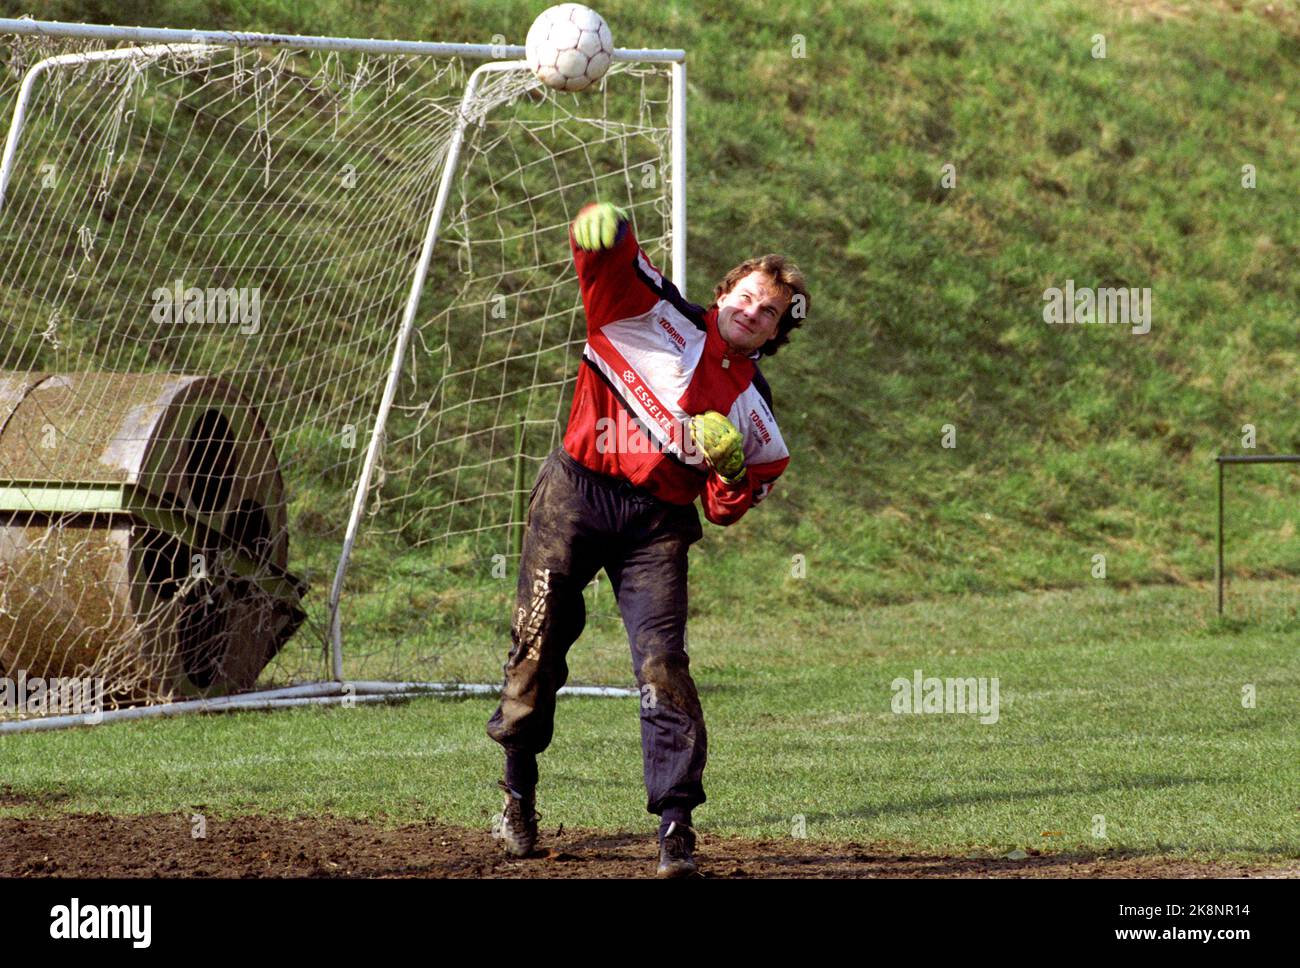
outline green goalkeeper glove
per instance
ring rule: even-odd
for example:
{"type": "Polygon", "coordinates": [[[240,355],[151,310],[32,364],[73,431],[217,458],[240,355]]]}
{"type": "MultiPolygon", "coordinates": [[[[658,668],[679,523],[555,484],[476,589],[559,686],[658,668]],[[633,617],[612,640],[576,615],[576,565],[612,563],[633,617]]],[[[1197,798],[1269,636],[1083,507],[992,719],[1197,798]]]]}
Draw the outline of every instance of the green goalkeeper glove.
{"type": "Polygon", "coordinates": [[[709,463],[725,483],[733,484],[742,479],[745,473],[742,435],[726,416],[716,411],[709,411],[691,418],[690,429],[693,441],[702,449],[709,463]]]}
{"type": "Polygon", "coordinates": [[[600,203],[588,207],[575,219],[573,226],[575,241],[580,248],[587,251],[594,251],[600,249],[609,249],[614,246],[620,222],[627,218],[627,213],[609,203],[600,203]]]}

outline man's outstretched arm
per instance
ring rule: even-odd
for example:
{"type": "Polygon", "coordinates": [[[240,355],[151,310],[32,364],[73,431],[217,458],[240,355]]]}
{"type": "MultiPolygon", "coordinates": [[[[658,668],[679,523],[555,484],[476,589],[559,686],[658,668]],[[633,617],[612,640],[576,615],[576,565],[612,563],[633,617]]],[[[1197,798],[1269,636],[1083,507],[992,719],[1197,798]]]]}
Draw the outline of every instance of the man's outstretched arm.
{"type": "Polygon", "coordinates": [[[646,283],[638,271],[638,261],[645,260],[625,212],[608,203],[591,203],[581,209],[570,227],[570,241],[590,333],[613,321],[648,312],[659,301],[659,297],[646,283]]]}

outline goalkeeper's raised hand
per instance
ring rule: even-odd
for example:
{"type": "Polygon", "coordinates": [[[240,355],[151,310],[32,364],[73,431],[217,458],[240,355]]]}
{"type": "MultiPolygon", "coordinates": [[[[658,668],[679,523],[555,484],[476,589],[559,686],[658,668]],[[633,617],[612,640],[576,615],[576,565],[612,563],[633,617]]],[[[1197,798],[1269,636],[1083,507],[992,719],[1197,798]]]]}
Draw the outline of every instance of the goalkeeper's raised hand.
{"type": "Polygon", "coordinates": [[[725,483],[734,484],[744,477],[745,471],[742,435],[726,416],[716,411],[709,411],[691,418],[689,425],[693,441],[703,452],[710,465],[725,483]]]}
{"type": "Polygon", "coordinates": [[[591,251],[614,248],[620,222],[627,218],[626,212],[609,203],[600,203],[585,207],[572,224],[576,243],[582,250],[591,251]]]}

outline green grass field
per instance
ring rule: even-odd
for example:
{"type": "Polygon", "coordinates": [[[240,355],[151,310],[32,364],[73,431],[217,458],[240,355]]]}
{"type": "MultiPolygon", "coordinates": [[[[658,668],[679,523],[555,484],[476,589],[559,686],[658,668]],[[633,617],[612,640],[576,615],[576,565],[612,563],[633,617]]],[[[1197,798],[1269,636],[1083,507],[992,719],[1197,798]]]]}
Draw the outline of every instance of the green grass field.
{"type": "MultiPolygon", "coordinates": [[[[800,820],[809,839],[882,841],[917,851],[1041,849],[1090,854],[1109,850],[1208,859],[1284,860],[1300,857],[1296,820],[1300,743],[1294,731],[1300,676],[1294,650],[1300,628],[1300,588],[1276,583],[1245,583],[1234,589],[1234,622],[1213,621],[1208,590],[1160,587],[1121,593],[1099,585],[1079,591],[944,599],[779,623],[749,615],[733,625],[705,615],[692,628],[693,664],[710,730],[709,801],[695,816],[702,831],[726,835],[791,836],[800,820]],[[985,726],[972,714],[894,714],[890,682],[921,668],[926,676],[999,677],[999,719],[985,726]],[[1254,708],[1243,706],[1243,686],[1254,686],[1254,708]],[[1105,816],[1105,838],[1093,836],[1096,815],[1105,816]]],[[[483,732],[491,700],[417,700],[403,705],[237,714],[5,737],[5,783],[75,812],[321,815],[405,822],[427,819],[485,829],[498,806],[499,751],[483,732]]],[[[636,699],[572,699],[559,705],[556,742],[541,759],[540,805],[548,825],[615,831],[646,831],[636,699]]],[[[598,631],[575,648],[575,666],[605,682],[631,679],[611,630],[598,631]]]]}
{"type": "MultiPolygon", "coordinates": [[[[787,349],[764,365],[793,462],[768,504],[729,530],[710,528],[692,556],[691,651],[711,736],[702,830],[756,836],[788,836],[801,816],[810,839],[872,839],[922,851],[1120,850],[1203,859],[1300,857],[1300,656],[1300,480],[1290,467],[1232,469],[1229,620],[1213,619],[1214,454],[1242,451],[1243,424],[1258,428],[1257,452],[1300,452],[1300,249],[1294,200],[1300,196],[1300,16],[1292,4],[1075,0],[840,4],[757,0],[733,7],[602,0],[619,46],[680,46],[690,51],[690,297],[705,300],[716,277],[753,251],[786,251],[810,276],[814,313],[787,349]],[[1065,282],[1153,288],[1154,324],[1146,337],[1107,327],[1048,327],[1041,318],[1043,290],[1065,282]],[[926,676],[998,676],[1002,709],[995,725],[964,715],[894,715],[889,683],[920,668],[926,676]],[[956,165],[957,188],[939,188],[942,165],[956,165]],[[791,58],[793,34],[806,37],[807,58],[791,58]],[[1256,166],[1258,186],[1242,188],[1242,165],[1256,166]],[[1107,558],[1107,579],[1091,578],[1095,554],[1107,558]],[[1107,36],[1106,59],[1091,56],[1095,33],[1107,36]],[[956,448],[940,444],[946,424],[956,427],[956,448]]],[[[419,701],[399,706],[241,714],[4,737],[0,783],[67,811],[321,814],[486,827],[497,808],[498,750],[483,732],[491,701],[419,701]]],[[[492,581],[482,560],[432,568],[423,549],[378,542],[360,546],[350,574],[352,616],[437,659],[428,677],[494,681],[504,657],[511,580],[492,581]],[[390,584],[428,585],[396,615],[390,584]]],[[[540,2],[240,0],[217,7],[188,0],[56,0],[37,14],[64,19],[489,42],[495,32],[520,41],[540,2]]],[[[561,702],[555,743],[542,760],[541,806],[547,825],[647,831],[635,699],[561,702]]],[[[605,585],[592,591],[593,620],[571,659],[572,681],[630,684],[629,658],[605,585]]],[[[383,667],[391,640],[379,634],[352,647],[383,667]]],[[[309,579],[327,583],[333,560],[314,547],[309,579]]],[[[324,496],[297,494],[295,527],[324,496]]]]}

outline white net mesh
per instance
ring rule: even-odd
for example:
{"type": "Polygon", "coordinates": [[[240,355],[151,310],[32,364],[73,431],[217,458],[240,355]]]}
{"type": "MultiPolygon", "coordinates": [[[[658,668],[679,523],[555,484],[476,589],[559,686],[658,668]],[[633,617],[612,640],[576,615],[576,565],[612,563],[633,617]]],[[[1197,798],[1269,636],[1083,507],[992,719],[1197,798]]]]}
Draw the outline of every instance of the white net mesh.
{"type": "MultiPolygon", "coordinates": [[[[471,62],[269,49],[170,47],[122,58],[56,64],[35,80],[0,214],[0,674],[104,680],[109,703],[322,679],[328,675],[329,589],[471,62]]],[[[489,75],[476,100],[342,595],[346,678],[495,680],[507,645],[522,497],[563,430],[585,328],[567,244],[567,225],[581,205],[598,197],[628,207],[651,259],[669,261],[669,82],[666,68],[617,64],[593,92],[557,94],[519,70],[489,75]]],[[[8,125],[24,74],[44,57],[104,50],[97,42],[5,37],[0,113],[8,125]]]]}

